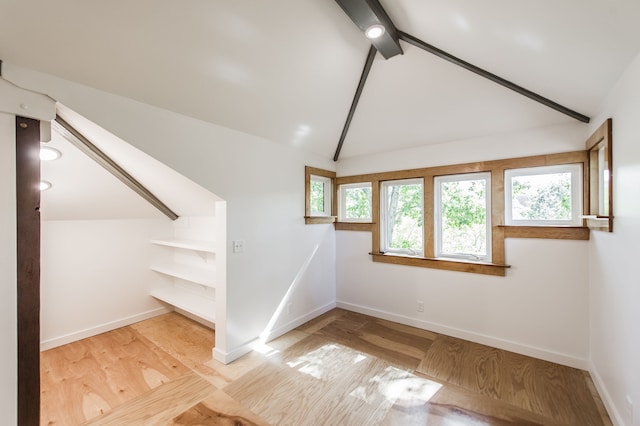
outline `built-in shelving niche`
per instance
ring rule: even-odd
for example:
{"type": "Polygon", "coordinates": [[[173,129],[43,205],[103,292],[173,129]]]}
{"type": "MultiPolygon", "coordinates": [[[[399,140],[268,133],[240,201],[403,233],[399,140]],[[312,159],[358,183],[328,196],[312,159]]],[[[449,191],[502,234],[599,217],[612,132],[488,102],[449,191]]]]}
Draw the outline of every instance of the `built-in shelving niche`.
{"type": "Polygon", "coordinates": [[[156,272],[157,277],[149,293],[154,297],[172,306],[176,309],[214,328],[216,320],[216,288],[221,276],[219,269],[221,259],[224,267],[224,256],[219,256],[220,249],[224,250],[224,244],[219,248],[215,230],[220,229],[220,217],[216,216],[201,216],[181,217],[173,223],[173,235],[151,240],[150,243],[156,247],[150,269],[156,272]]]}

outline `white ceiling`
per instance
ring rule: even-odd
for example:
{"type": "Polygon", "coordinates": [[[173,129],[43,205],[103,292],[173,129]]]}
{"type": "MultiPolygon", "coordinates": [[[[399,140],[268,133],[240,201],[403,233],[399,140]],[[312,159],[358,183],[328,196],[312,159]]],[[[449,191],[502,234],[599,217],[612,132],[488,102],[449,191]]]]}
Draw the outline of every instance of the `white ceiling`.
{"type": "MultiPolygon", "coordinates": [[[[0,0],[0,59],[285,144],[303,147],[332,158],[367,55],[369,43],[334,1],[302,0],[249,1],[197,0],[171,1],[164,0],[110,1],[62,0],[46,2],[34,0],[0,0]]],[[[640,2],[636,0],[542,0],[531,2],[505,0],[381,0],[397,28],[528,89],[586,115],[595,115],[602,99],[640,49],[640,2]]],[[[340,158],[572,122],[570,118],[402,42],[405,54],[386,61],[377,55],[340,158]]]]}

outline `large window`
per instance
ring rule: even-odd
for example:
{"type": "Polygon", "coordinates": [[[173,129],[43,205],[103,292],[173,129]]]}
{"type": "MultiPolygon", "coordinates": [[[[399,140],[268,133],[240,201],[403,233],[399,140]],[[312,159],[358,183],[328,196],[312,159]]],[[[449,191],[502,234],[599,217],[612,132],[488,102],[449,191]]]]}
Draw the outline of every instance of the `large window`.
{"type": "Polygon", "coordinates": [[[344,184],[339,186],[339,194],[340,198],[339,207],[339,220],[345,222],[372,222],[372,198],[371,182],[362,183],[344,184]]]}
{"type": "Polygon", "coordinates": [[[404,180],[389,181],[381,183],[381,244],[383,252],[405,254],[415,256],[423,256],[424,245],[423,240],[424,236],[423,227],[424,220],[423,207],[423,179],[406,179],[404,180]]]}
{"type": "Polygon", "coordinates": [[[439,176],[434,179],[435,186],[434,190],[435,198],[434,203],[435,225],[435,257],[440,257],[491,262],[491,242],[490,173],[473,173],[459,175],[439,176]]]}
{"type": "Polygon", "coordinates": [[[580,164],[565,164],[567,165],[548,166],[505,170],[505,225],[538,226],[582,226],[582,170],[580,164]]]}
{"type": "MultiPolygon", "coordinates": [[[[531,238],[589,240],[589,228],[582,225],[581,212],[591,212],[593,222],[600,222],[597,196],[592,200],[584,199],[583,192],[596,191],[608,182],[594,179],[583,181],[587,171],[598,167],[607,168],[598,158],[595,148],[591,156],[585,151],[579,151],[488,161],[337,177],[340,222],[335,223],[336,229],[372,232],[371,259],[376,262],[500,276],[504,276],[510,266],[506,263],[506,241],[510,238],[531,238]],[[368,216],[368,207],[369,187],[371,191],[371,219],[363,223],[354,222],[368,216]],[[594,207],[590,211],[590,200],[594,207]]],[[[610,217],[605,224],[611,225],[610,217]]],[[[311,218],[316,221],[324,218],[311,218]]]]}

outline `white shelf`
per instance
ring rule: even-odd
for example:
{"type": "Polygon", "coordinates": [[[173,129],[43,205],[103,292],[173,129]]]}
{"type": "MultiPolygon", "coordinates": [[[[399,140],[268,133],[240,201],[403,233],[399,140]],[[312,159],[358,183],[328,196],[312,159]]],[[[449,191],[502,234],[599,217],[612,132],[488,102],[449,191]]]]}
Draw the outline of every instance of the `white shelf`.
{"type": "Polygon", "coordinates": [[[197,316],[210,322],[215,323],[215,304],[214,300],[203,297],[200,295],[194,294],[187,291],[171,287],[165,287],[161,289],[155,289],[151,291],[151,295],[158,299],[197,316]]]}
{"type": "Polygon", "coordinates": [[[181,239],[156,239],[151,241],[151,243],[158,245],[198,251],[209,253],[215,253],[215,243],[210,241],[201,241],[181,239]]]}
{"type": "Polygon", "coordinates": [[[178,278],[209,287],[215,288],[215,269],[209,269],[176,263],[163,263],[161,264],[154,264],[150,266],[150,269],[163,274],[178,278]]]}

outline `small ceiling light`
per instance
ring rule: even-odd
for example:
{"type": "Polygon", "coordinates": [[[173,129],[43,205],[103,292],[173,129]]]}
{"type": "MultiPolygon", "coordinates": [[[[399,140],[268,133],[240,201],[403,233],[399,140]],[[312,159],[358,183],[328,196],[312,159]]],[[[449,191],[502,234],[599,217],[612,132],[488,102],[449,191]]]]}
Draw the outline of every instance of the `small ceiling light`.
{"type": "Polygon", "coordinates": [[[43,161],[50,161],[55,160],[61,157],[61,152],[58,150],[54,148],[45,146],[42,146],[40,150],[40,160],[43,161]]]}
{"type": "Polygon", "coordinates": [[[385,31],[385,27],[383,25],[379,24],[375,24],[370,26],[365,30],[365,36],[370,39],[374,39],[378,38],[383,35],[385,31]]]}
{"type": "Polygon", "coordinates": [[[50,182],[46,181],[40,181],[39,185],[39,189],[40,191],[44,191],[49,189],[53,186],[52,185],[50,182]]]}

